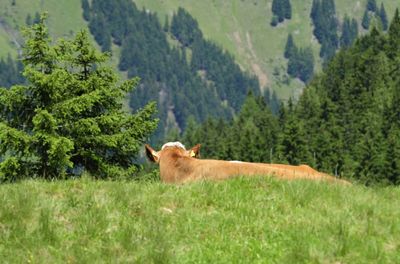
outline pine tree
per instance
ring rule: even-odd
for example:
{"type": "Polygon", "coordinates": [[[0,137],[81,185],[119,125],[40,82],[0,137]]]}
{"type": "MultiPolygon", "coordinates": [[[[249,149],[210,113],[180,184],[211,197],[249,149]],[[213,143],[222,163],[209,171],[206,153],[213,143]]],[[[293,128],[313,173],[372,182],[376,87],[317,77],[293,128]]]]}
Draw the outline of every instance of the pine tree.
{"type": "Polygon", "coordinates": [[[316,20],[318,15],[320,11],[320,0],[313,0],[312,5],[310,16],[311,19],[312,17],[312,20],[316,20]]]}
{"type": "Polygon", "coordinates": [[[353,18],[351,22],[351,27],[350,25],[351,31],[351,43],[352,43],[357,39],[358,35],[358,24],[357,20],[353,18]]]}
{"type": "Polygon", "coordinates": [[[109,68],[102,66],[108,57],[99,53],[91,46],[86,32],[79,32],[72,41],[62,41],[54,45],[48,34],[43,14],[39,23],[27,30],[23,61],[25,66],[24,73],[30,84],[14,86],[9,90],[0,89],[0,156],[3,160],[0,164],[0,179],[10,181],[25,177],[39,177],[50,179],[68,176],[83,169],[89,172],[95,177],[129,177],[137,170],[134,159],[140,149],[141,143],[156,126],[156,121],[151,117],[155,109],[154,104],[150,104],[134,115],[122,111],[122,102],[125,96],[137,83],[139,79],[133,79],[119,84],[116,74],[109,68]]]}
{"type": "Polygon", "coordinates": [[[286,19],[291,19],[292,13],[291,7],[290,0],[273,0],[272,3],[272,9],[273,17],[271,23],[272,26],[276,26],[279,23],[283,22],[285,18],[286,19]]]}
{"type": "Polygon", "coordinates": [[[366,9],[363,16],[361,26],[362,24],[362,27],[366,30],[368,30],[370,25],[370,15],[367,9],[366,9]]]}
{"type": "Polygon", "coordinates": [[[292,57],[296,49],[297,49],[294,43],[292,34],[290,32],[288,35],[287,41],[285,46],[284,57],[288,59],[292,57]]]}
{"type": "Polygon", "coordinates": [[[342,29],[342,34],[340,38],[340,46],[343,47],[348,47],[352,44],[351,37],[352,31],[349,17],[346,15],[343,22],[342,29]]]}
{"type": "Polygon", "coordinates": [[[303,121],[297,118],[296,117],[292,100],[290,99],[288,103],[288,109],[286,113],[287,115],[283,124],[282,130],[280,135],[279,135],[277,151],[280,162],[288,163],[293,165],[306,164],[311,164],[312,160],[306,138],[303,121]]]}
{"type": "Polygon", "coordinates": [[[384,6],[383,2],[382,1],[381,6],[379,10],[379,15],[382,25],[384,31],[386,31],[388,28],[389,23],[388,20],[386,12],[384,6]]]}
{"type": "Polygon", "coordinates": [[[285,19],[291,19],[292,15],[292,10],[290,2],[290,0],[284,0],[283,3],[284,12],[283,14],[285,19]]]}
{"type": "Polygon", "coordinates": [[[368,0],[367,3],[366,10],[374,13],[377,12],[378,9],[377,8],[376,0],[368,0]]]}
{"type": "Polygon", "coordinates": [[[313,33],[318,40],[321,45],[320,56],[326,63],[334,55],[339,43],[337,32],[337,27],[338,25],[336,15],[336,11],[335,4],[333,0],[325,0],[319,1],[317,0],[313,2],[312,10],[310,15],[313,21],[314,27],[313,33]]]}
{"type": "Polygon", "coordinates": [[[386,166],[385,174],[390,182],[394,184],[400,184],[400,130],[398,126],[393,126],[389,133],[387,143],[388,141],[388,146],[386,156],[386,162],[387,168],[386,166]]]}
{"type": "Polygon", "coordinates": [[[399,53],[398,48],[400,44],[400,18],[399,11],[400,10],[396,9],[394,16],[390,24],[388,32],[388,37],[387,46],[386,51],[387,49],[388,56],[390,59],[394,59],[399,53]]]}
{"type": "Polygon", "coordinates": [[[90,7],[88,0],[81,0],[81,3],[83,11],[83,17],[86,21],[90,21],[91,18],[90,7]]]}
{"type": "Polygon", "coordinates": [[[283,22],[285,17],[284,15],[285,11],[284,3],[282,0],[273,0],[272,3],[272,12],[277,18],[279,23],[283,22]]]}

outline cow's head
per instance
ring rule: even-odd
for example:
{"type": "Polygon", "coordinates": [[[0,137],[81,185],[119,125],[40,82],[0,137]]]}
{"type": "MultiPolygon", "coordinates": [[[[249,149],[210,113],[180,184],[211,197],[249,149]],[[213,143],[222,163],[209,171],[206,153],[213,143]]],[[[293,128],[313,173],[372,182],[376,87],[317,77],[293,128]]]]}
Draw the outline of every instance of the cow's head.
{"type": "Polygon", "coordinates": [[[187,151],[185,147],[182,143],[178,142],[169,142],[165,144],[164,144],[161,149],[160,151],[155,151],[151,146],[147,144],[145,145],[146,153],[146,154],[150,161],[157,163],[159,162],[162,156],[167,154],[168,153],[173,153],[177,155],[187,157],[197,158],[199,157],[200,149],[200,144],[195,145],[195,146],[188,150],[187,151]]]}

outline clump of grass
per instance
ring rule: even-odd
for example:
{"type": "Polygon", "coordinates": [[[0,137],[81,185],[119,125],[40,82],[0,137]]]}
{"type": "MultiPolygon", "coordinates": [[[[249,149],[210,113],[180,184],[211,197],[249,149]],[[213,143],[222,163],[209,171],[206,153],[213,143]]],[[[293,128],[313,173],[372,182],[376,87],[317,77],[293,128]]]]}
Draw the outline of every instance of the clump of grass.
{"type": "Polygon", "coordinates": [[[367,188],[362,186],[343,186],[305,181],[280,181],[262,177],[249,179],[241,178],[218,182],[199,182],[181,186],[163,184],[155,181],[133,181],[113,182],[84,179],[54,182],[28,181],[0,186],[0,258],[7,263],[40,262],[144,262],[148,263],[171,262],[201,262],[205,263],[248,262],[281,262],[285,263],[334,262],[348,263],[357,262],[400,263],[400,206],[400,189],[396,187],[367,188]]]}

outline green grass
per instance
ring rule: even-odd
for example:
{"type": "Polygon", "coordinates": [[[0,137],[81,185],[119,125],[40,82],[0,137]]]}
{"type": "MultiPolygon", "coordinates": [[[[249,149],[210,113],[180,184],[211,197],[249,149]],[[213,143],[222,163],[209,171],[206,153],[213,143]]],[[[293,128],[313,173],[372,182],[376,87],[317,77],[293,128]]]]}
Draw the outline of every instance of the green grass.
{"type": "Polygon", "coordinates": [[[49,17],[48,21],[50,34],[55,38],[65,37],[70,38],[79,30],[87,28],[87,24],[82,17],[81,0],[66,0],[62,1],[58,0],[16,0],[16,6],[11,6],[11,0],[0,1],[0,52],[0,58],[5,56],[11,51],[14,56],[16,53],[16,45],[9,40],[16,36],[21,45],[23,42],[21,37],[20,30],[27,25],[25,25],[27,15],[30,14],[33,20],[36,12],[40,14],[44,12],[49,12],[49,17]],[[2,39],[7,39],[10,41],[6,42],[2,41],[2,39]]]}
{"type": "Polygon", "coordinates": [[[28,181],[0,186],[0,257],[3,263],[66,263],[108,263],[112,262],[149,263],[276,263],[400,263],[400,187],[371,188],[355,185],[350,187],[303,181],[290,182],[261,178],[246,179],[240,178],[221,182],[200,182],[182,186],[168,185],[157,182],[115,182],[93,181],[88,179],[52,182],[28,181]]]}

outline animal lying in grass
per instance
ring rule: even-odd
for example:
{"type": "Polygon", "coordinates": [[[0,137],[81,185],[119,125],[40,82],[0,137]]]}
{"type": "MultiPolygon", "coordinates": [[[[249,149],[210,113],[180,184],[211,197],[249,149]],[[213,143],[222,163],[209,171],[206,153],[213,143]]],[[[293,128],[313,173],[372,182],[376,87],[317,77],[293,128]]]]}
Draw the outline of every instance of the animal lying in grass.
{"type": "Polygon", "coordinates": [[[160,177],[163,182],[172,183],[182,183],[194,181],[202,179],[210,179],[217,180],[230,178],[236,176],[250,176],[263,175],[272,176],[283,179],[299,179],[322,180],[347,184],[351,183],[334,177],[324,173],[319,172],[306,165],[302,165],[296,166],[280,164],[255,163],[236,161],[230,161],[206,159],[198,159],[200,147],[200,143],[187,151],[181,142],[170,142],[163,145],[160,151],[156,151],[148,145],[145,145],[146,153],[147,157],[153,162],[158,163],[160,167],[160,177]]]}

